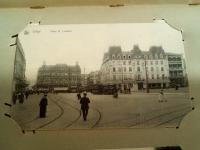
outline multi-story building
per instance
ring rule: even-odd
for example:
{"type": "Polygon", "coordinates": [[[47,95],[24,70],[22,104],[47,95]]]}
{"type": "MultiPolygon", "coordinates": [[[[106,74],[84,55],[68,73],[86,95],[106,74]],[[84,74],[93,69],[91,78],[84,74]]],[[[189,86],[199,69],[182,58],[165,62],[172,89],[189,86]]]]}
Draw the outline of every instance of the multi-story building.
{"type": "Polygon", "coordinates": [[[176,85],[181,86],[185,86],[187,85],[187,81],[186,70],[185,61],[182,54],[168,53],[167,52],[169,67],[169,77],[171,85],[172,86],[176,85]]]}
{"type": "Polygon", "coordinates": [[[25,90],[25,89],[28,85],[28,84],[25,77],[26,66],[26,62],[25,55],[23,51],[23,49],[20,42],[17,37],[16,51],[15,54],[15,62],[14,66],[13,83],[13,91],[17,91],[16,92],[25,90]]]}
{"type": "Polygon", "coordinates": [[[67,87],[69,88],[79,86],[81,81],[81,69],[77,62],[77,64],[73,66],[70,66],[65,64],[47,65],[43,64],[38,70],[37,83],[36,82],[37,87],[49,88],[62,87],[67,87]]]}
{"type": "Polygon", "coordinates": [[[98,84],[100,83],[100,72],[98,71],[92,71],[94,72],[90,72],[88,75],[88,76],[87,80],[89,85],[98,84]]]}
{"type": "Polygon", "coordinates": [[[87,86],[88,84],[88,74],[84,73],[85,74],[81,74],[81,86],[87,86]]]}
{"type": "Polygon", "coordinates": [[[113,46],[109,48],[108,52],[104,54],[103,62],[100,70],[101,74],[101,83],[104,84],[115,84],[119,85],[122,89],[131,87],[132,88],[136,90],[137,89],[142,89],[147,87],[147,85],[151,88],[156,88],[167,87],[169,84],[169,71],[168,58],[165,52],[162,47],[153,46],[148,50],[150,51],[141,51],[139,47],[136,44],[131,51],[122,51],[120,46],[113,46]]]}

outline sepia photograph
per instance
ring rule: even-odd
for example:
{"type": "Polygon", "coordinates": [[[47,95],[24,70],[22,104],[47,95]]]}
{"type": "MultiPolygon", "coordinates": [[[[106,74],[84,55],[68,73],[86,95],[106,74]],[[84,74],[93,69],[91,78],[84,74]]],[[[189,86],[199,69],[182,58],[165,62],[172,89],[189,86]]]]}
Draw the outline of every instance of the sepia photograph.
{"type": "Polygon", "coordinates": [[[14,70],[13,74],[12,101],[13,106],[11,110],[12,117],[23,130],[56,130],[79,129],[130,128],[179,128],[183,119],[192,109],[190,98],[188,77],[186,65],[182,32],[170,25],[165,20],[155,20],[150,23],[127,23],[105,24],[83,24],[43,25],[39,23],[29,23],[16,37],[16,46],[14,70]]]}

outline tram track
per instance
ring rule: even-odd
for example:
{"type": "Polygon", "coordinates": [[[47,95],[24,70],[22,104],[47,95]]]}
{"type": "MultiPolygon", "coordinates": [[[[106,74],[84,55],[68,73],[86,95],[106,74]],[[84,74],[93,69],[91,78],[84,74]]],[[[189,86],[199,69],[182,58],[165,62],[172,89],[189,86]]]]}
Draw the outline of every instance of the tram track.
{"type": "Polygon", "coordinates": [[[48,125],[56,121],[60,118],[62,118],[60,117],[64,114],[64,110],[62,106],[55,101],[51,99],[53,98],[49,98],[55,105],[59,107],[60,111],[60,114],[58,116],[51,120],[43,124],[36,128],[34,129],[37,130],[43,128],[48,125]]]}
{"type": "Polygon", "coordinates": [[[99,123],[102,118],[102,115],[100,111],[98,110],[100,109],[95,108],[91,108],[94,110],[99,114],[99,118],[98,119],[95,123],[91,128],[95,128],[99,123]]]}
{"type": "MultiPolygon", "coordinates": [[[[130,127],[134,127],[135,126],[144,124],[150,121],[152,121],[160,118],[161,117],[162,117],[172,114],[180,112],[182,112],[187,109],[188,111],[187,113],[184,114],[186,115],[184,115],[178,116],[179,119],[181,116],[183,116],[187,115],[188,112],[189,112],[189,109],[192,107],[188,106],[183,108],[182,108],[178,110],[172,111],[167,113],[161,114],[157,116],[151,118],[141,122],[137,123],[134,124],[129,126],[130,127]]],[[[177,117],[174,117],[169,119],[168,120],[163,122],[159,123],[159,125],[155,125],[155,127],[158,126],[165,124],[165,122],[167,122],[166,123],[171,121],[175,119],[177,119],[177,117]]]]}
{"type": "MultiPolygon", "coordinates": [[[[66,129],[72,126],[81,118],[81,114],[82,114],[80,109],[65,101],[61,101],[64,102],[66,104],[67,104],[79,112],[79,116],[75,119],[69,124],[68,124],[63,128],[66,129]]],[[[92,109],[98,113],[99,115],[99,116],[97,120],[90,128],[92,128],[96,127],[99,123],[101,119],[102,116],[101,113],[97,108],[92,107],[89,109],[92,109]]],[[[61,97],[60,99],[62,99],[61,97]]]]}

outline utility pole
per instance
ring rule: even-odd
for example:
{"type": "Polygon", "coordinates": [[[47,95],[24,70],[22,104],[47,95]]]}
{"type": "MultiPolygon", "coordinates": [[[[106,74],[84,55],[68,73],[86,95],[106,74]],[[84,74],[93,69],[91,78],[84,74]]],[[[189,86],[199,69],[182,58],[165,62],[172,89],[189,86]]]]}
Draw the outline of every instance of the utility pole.
{"type": "Polygon", "coordinates": [[[145,68],[146,82],[146,93],[149,93],[149,89],[148,78],[147,69],[146,62],[146,58],[144,58],[145,68]]]}

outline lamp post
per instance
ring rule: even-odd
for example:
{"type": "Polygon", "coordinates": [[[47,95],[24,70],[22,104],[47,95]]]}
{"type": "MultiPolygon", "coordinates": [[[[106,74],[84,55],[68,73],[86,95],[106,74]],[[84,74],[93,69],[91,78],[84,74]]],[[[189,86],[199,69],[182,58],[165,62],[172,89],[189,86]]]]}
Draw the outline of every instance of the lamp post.
{"type": "Polygon", "coordinates": [[[123,93],[124,87],[124,78],[123,71],[124,67],[123,69],[123,63],[121,68],[122,70],[121,69],[122,73],[122,82],[121,87],[123,93]]]}
{"type": "Polygon", "coordinates": [[[146,58],[144,58],[145,67],[145,71],[146,81],[146,93],[149,93],[149,89],[148,80],[147,68],[146,63],[146,58]]]}

